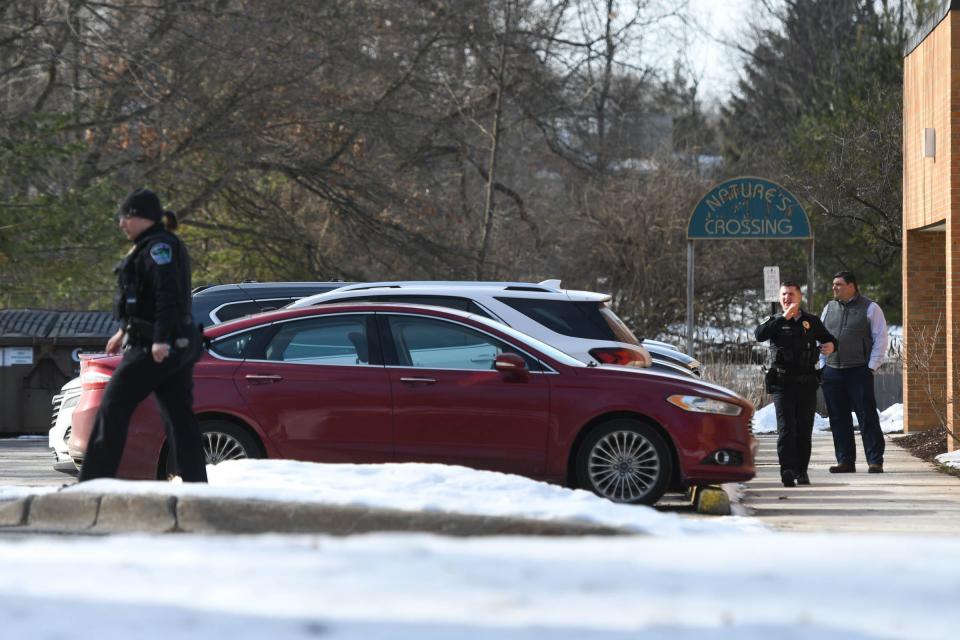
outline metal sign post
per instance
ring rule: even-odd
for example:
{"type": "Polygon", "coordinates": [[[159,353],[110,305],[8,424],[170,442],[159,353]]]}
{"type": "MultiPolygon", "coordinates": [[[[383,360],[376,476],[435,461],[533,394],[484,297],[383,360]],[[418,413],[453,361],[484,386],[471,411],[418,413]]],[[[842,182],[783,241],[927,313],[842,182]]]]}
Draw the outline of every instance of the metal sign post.
{"type": "Polygon", "coordinates": [[[693,302],[694,296],[694,240],[688,240],[687,247],[687,306],[686,313],[687,333],[686,337],[687,351],[689,355],[693,355],[693,348],[694,336],[693,332],[694,326],[694,306],[693,302]]]}
{"type": "MultiPolygon", "coordinates": [[[[812,309],[814,294],[814,238],[808,216],[797,198],[782,186],[763,178],[753,177],[738,177],[720,183],[704,195],[691,213],[687,234],[688,241],[687,260],[687,352],[693,356],[695,315],[694,302],[694,241],[724,239],[803,239],[809,241],[809,255],[807,293],[808,303],[812,309]]],[[[772,267],[777,270],[775,303],[779,297],[779,267],[772,267]]],[[[767,286],[767,267],[764,271],[765,279],[765,295],[767,286]]]]}

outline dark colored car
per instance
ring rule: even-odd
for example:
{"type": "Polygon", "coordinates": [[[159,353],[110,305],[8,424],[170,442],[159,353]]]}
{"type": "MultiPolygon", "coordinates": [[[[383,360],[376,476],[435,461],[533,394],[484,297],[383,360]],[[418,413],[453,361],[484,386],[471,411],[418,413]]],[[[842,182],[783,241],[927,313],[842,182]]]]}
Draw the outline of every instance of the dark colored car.
{"type": "Polygon", "coordinates": [[[351,283],[336,281],[326,282],[247,282],[206,286],[194,288],[192,299],[192,313],[195,321],[207,326],[254,314],[281,308],[294,301],[304,297],[328,292],[351,283]]]}
{"type": "MultiPolygon", "coordinates": [[[[628,367],[590,366],[528,336],[492,320],[456,310],[407,304],[355,303],[275,311],[210,327],[205,332],[209,347],[196,367],[195,410],[201,422],[209,462],[241,457],[285,458],[321,462],[439,462],[518,474],[555,483],[586,488],[615,501],[651,504],[669,488],[751,479],[754,475],[751,403],[728,390],[693,378],[659,374],[628,367]]],[[[146,402],[135,413],[120,470],[121,477],[154,479],[169,474],[164,430],[154,402],[146,402]]],[[[81,460],[102,393],[120,357],[87,359],[82,364],[83,394],[74,415],[70,454],[81,460]]]]}

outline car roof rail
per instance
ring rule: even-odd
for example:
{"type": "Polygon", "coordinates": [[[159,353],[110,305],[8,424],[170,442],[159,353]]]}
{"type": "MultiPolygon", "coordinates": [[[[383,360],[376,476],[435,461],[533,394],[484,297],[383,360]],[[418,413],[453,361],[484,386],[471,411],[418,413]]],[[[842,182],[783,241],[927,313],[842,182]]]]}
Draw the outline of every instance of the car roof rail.
{"type": "Polygon", "coordinates": [[[356,291],[372,289],[380,289],[387,288],[398,289],[403,287],[398,284],[371,284],[369,285],[363,285],[351,286],[348,290],[352,291],[356,291]]]}
{"type": "Polygon", "coordinates": [[[537,292],[560,292],[561,279],[550,279],[535,284],[526,282],[508,281],[443,281],[439,280],[415,281],[389,281],[349,284],[342,288],[345,290],[356,291],[374,289],[398,289],[416,287],[482,287],[501,288],[505,290],[537,292]]]}
{"type": "Polygon", "coordinates": [[[544,287],[536,286],[506,286],[503,290],[510,291],[516,291],[539,292],[548,292],[553,293],[553,290],[544,287]]]}

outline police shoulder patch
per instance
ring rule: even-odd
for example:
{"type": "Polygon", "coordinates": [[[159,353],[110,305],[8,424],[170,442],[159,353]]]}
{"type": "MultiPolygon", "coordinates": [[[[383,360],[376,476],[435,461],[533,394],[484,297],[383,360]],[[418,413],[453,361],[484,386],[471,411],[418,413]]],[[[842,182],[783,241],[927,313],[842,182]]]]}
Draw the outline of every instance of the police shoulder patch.
{"type": "Polygon", "coordinates": [[[160,242],[153,245],[150,249],[150,255],[156,264],[161,265],[169,264],[172,260],[172,249],[170,245],[164,242],[160,242]]]}

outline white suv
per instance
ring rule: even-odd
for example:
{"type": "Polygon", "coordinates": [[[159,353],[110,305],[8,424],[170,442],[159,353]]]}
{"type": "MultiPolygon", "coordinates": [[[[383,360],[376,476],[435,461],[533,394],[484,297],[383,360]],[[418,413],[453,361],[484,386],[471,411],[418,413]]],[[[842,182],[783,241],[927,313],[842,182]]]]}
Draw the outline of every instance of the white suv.
{"type": "MultiPolygon", "coordinates": [[[[657,370],[693,375],[691,367],[680,364],[673,358],[653,356],[611,309],[609,295],[591,292],[561,289],[559,280],[549,280],[537,284],[516,282],[459,282],[425,281],[366,283],[345,286],[330,292],[306,297],[290,304],[287,308],[298,308],[332,303],[365,301],[414,303],[458,309],[493,319],[541,340],[586,363],[613,364],[640,367],[654,366],[657,370]]],[[[681,360],[696,361],[673,351],[681,360]]],[[[651,348],[659,351],[672,351],[658,345],[651,348]]]]}
{"type": "Polygon", "coordinates": [[[54,454],[54,469],[68,473],[73,473],[77,470],[66,446],[70,436],[71,417],[74,409],[78,405],[82,389],[79,376],[64,384],[60,392],[52,398],[52,426],[48,433],[48,443],[54,454]]]}

